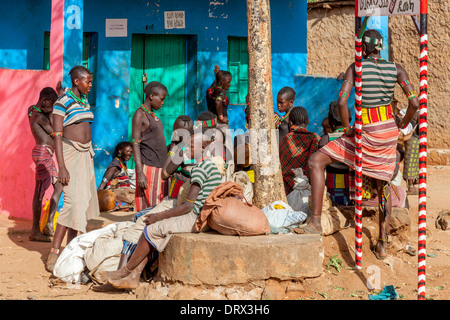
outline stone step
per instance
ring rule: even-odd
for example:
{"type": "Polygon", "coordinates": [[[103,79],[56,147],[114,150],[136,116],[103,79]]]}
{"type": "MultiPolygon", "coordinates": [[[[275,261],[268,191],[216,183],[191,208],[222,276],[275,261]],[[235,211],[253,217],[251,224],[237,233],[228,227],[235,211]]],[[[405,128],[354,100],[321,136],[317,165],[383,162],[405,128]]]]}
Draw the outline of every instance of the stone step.
{"type": "Polygon", "coordinates": [[[210,232],[174,234],[166,248],[159,258],[159,275],[163,281],[173,281],[193,285],[221,285],[236,284],[268,279],[291,280],[320,276],[323,271],[324,251],[321,235],[277,234],[244,237],[223,235],[214,231],[210,232]]]}

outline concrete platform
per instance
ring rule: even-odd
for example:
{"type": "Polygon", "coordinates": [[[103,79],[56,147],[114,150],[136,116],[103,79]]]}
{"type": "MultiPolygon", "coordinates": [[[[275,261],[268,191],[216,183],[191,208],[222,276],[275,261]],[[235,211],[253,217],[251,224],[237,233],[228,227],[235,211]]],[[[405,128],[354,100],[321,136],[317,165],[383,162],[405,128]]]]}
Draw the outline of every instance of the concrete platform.
{"type": "MultiPolygon", "coordinates": [[[[320,276],[323,271],[324,251],[321,235],[313,235],[285,234],[244,237],[223,235],[213,231],[201,233],[174,234],[164,252],[160,255],[158,272],[163,280],[180,282],[184,284],[197,285],[201,284],[212,285],[219,285],[242,284],[252,281],[272,279],[285,280],[296,280],[320,276]]],[[[105,227],[111,223],[123,221],[132,221],[135,212],[102,212],[99,217],[88,221],[87,232],[105,227]]],[[[9,219],[5,216],[0,216],[0,234],[28,234],[31,229],[31,221],[25,220],[9,219]]]]}
{"type": "Polygon", "coordinates": [[[186,284],[197,285],[201,284],[214,285],[223,285],[245,283],[250,281],[270,279],[288,280],[301,279],[307,277],[317,277],[323,272],[324,250],[322,239],[320,235],[310,235],[288,234],[254,236],[248,237],[228,236],[213,231],[196,234],[174,234],[164,252],[159,257],[159,273],[162,279],[168,281],[178,281],[186,284]]]}

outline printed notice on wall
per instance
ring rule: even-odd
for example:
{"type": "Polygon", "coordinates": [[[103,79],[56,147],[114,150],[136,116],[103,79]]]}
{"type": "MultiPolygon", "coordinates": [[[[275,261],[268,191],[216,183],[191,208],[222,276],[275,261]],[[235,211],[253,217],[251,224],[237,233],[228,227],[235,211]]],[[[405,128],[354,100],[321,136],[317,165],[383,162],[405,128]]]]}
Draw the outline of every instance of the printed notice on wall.
{"type": "Polygon", "coordinates": [[[379,16],[402,15],[420,15],[420,0],[358,0],[358,5],[357,9],[358,11],[357,16],[361,17],[370,16],[379,16]]]}
{"type": "Polygon", "coordinates": [[[127,37],[127,19],[106,19],[106,27],[105,36],[108,37],[127,37]]]}
{"type": "Polygon", "coordinates": [[[185,29],[185,11],[165,11],[164,14],[165,29],[185,29]]]}

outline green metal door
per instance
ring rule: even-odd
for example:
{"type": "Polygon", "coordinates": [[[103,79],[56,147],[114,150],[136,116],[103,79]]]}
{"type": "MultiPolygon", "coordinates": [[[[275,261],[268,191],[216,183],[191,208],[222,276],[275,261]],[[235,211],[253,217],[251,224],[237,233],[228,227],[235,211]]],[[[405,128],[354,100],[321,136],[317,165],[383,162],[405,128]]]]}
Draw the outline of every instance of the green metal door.
{"type": "Polygon", "coordinates": [[[227,95],[229,98],[230,104],[246,104],[246,96],[248,92],[248,71],[249,57],[247,45],[247,37],[229,37],[228,39],[228,71],[230,71],[232,75],[231,85],[228,91],[227,95]]]}
{"type": "Polygon", "coordinates": [[[132,39],[130,87],[129,124],[128,129],[129,137],[131,142],[132,128],[132,118],[136,110],[143,102],[145,97],[143,91],[147,83],[153,81],[157,81],[165,85],[168,90],[168,94],[164,102],[164,107],[154,113],[162,120],[166,141],[168,144],[172,134],[174,120],[180,115],[185,114],[186,60],[186,37],[177,35],[133,34],[132,39]]]}

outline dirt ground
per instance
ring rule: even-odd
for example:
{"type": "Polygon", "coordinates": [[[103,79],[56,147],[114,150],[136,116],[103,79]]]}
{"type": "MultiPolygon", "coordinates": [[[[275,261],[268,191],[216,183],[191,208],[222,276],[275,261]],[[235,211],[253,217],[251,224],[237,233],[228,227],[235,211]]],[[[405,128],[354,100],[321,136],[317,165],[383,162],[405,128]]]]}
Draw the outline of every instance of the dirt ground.
{"type": "MultiPolygon", "coordinates": [[[[391,234],[388,248],[390,257],[383,261],[377,260],[370,250],[370,242],[377,239],[377,222],[374,216],[363,218],[363,266],[361,270],[354,270],[354,228],[349,228],[323,238],[325,250],[324,272],[319,278],[305,279],[301,282],[304,290],[300,298],[304,300],[367,300],[372,288],[378,289],[392,284],[402,300],[417,300],[417,255],[411,256],[403,250],[408,241],[413,248],[417,248],[417,196],[408,196],[410,205],[411,226],[391,234]],[[329,264],[341,260],[342,264],[339,270],[329,264]]],[[[29,242],[27,230],[31,228],[30,221],[12,220],[5,216],[0,216],[0,300],[137,300],[134,292],[104,293],[92,291],[92,283],[78,286],[65,284],[54,285],[50,280],[50,274],[43,268],[50,248],[50,243],[29,242]]],[[[430,166],[428,170],[427,211],[427,232],[426,293],[427,299],[438,300],[450,300],[450,230],[440,230],[435,227],[436,217],[440,211],[450,208],[450,166],[430,166]]]]}

